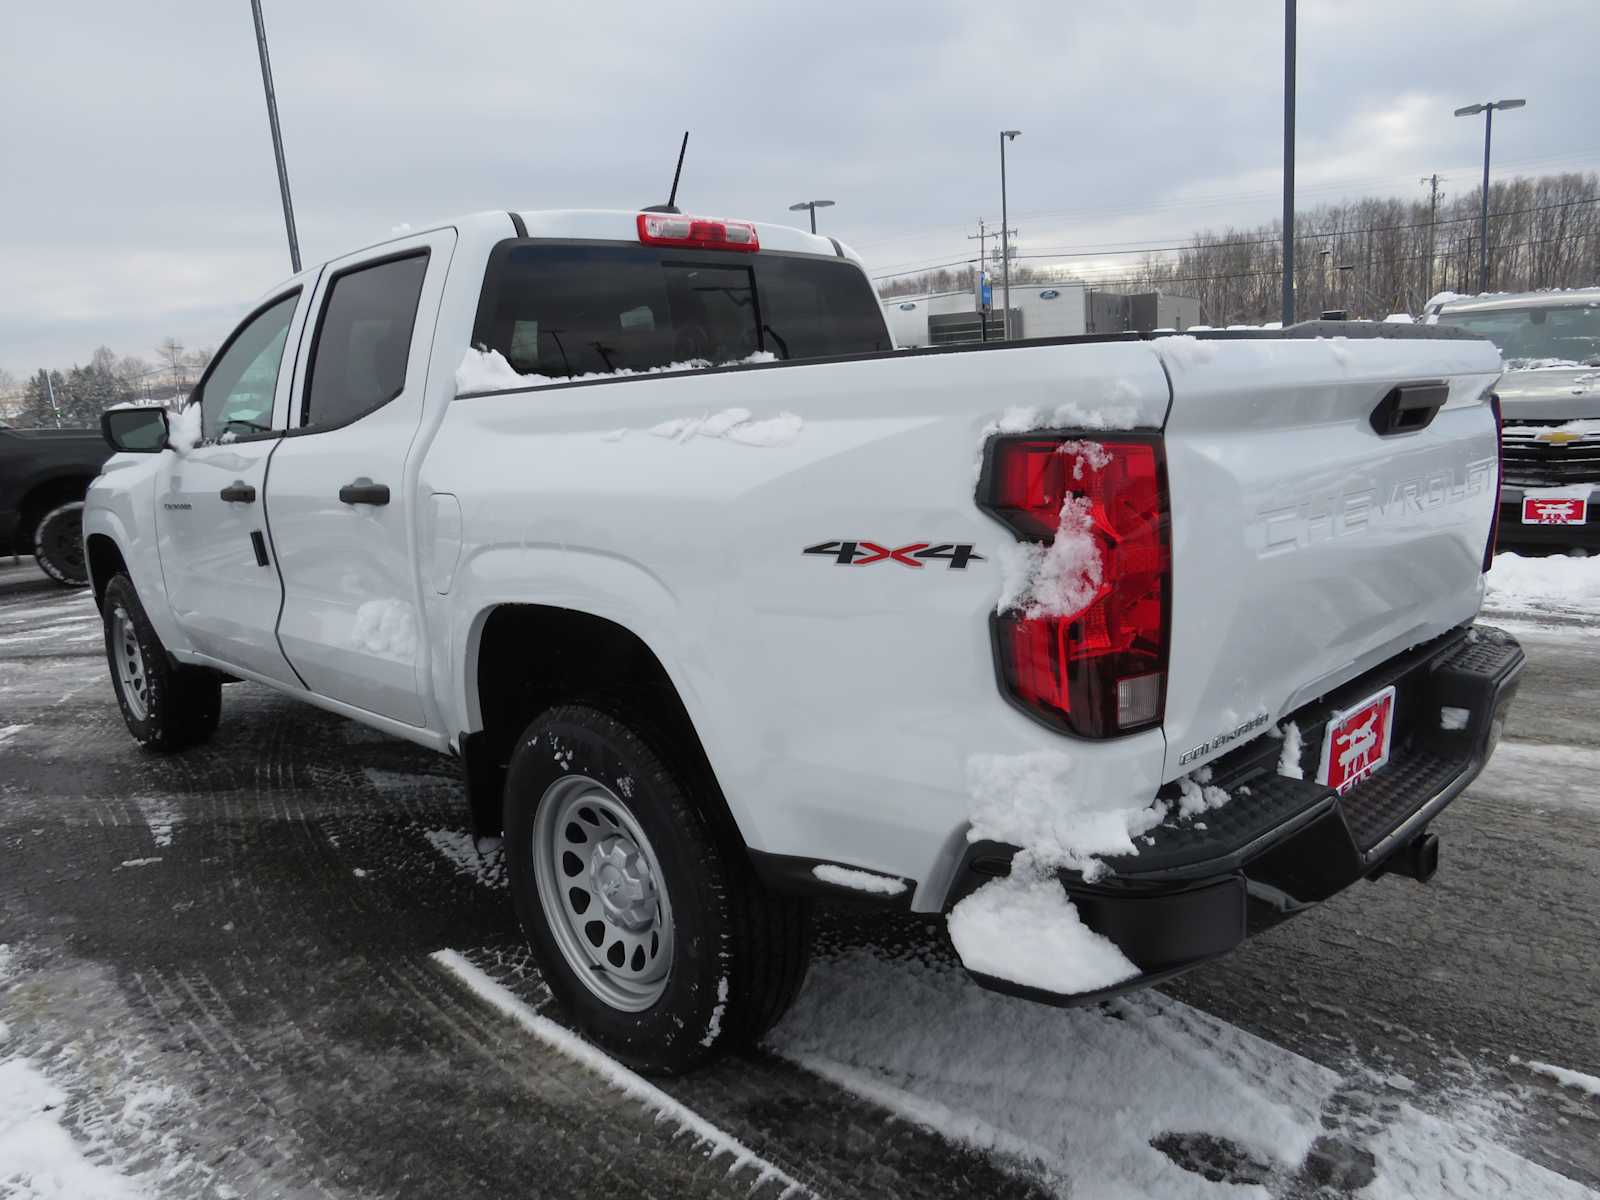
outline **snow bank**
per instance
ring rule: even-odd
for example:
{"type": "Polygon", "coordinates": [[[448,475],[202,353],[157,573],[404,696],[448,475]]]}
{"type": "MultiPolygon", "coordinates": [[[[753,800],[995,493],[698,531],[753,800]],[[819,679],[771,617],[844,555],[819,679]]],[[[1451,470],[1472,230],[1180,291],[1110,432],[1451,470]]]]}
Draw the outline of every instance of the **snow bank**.
{"type": "Polygon", "coordinates": [[[774,362],[779,360],[773,352],[758,351],[742,359],[719,363],[704,359],[687,360],[641,370],[622,368],[612,372],[590,373],[572,376],[553,377],[518,373],[499,351],[468,348],[455,374],[457,394],[497,391],[639,375],[689,371],[717,366],[731,366],[774,362]]]}
{"type": "Polygon", "coordinates": [[[1558,556],[1526,557],[1513,553],[1502,553],[1495,556],[1487,579],[1486,608],[1504,612],[1561,613],[1600,615],[1600,557],[1575,558],[1558,556]]]}

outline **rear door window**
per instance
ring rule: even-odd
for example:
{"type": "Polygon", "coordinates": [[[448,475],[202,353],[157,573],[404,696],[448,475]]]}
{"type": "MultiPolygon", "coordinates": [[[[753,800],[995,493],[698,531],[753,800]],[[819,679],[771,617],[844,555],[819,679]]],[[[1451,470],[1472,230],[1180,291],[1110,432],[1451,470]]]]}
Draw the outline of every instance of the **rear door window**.
{"type": "Polygon", "coordinates": [[[881,313],[860,270],[842,260],[700,254],[639,246],[512,242],[497,249],[488,271],[474,334],[474,345],[499,351],[519,373],[562,379],[615,372],[738,362],[762,350],[785,359],[889,349],[889,340],[881,313]]]}
{"type": "Polygon", "coordinates": [[[404,388],[416,311],[428,261],[426,252],[344,271],[333,279],[327,290],[315,338],[301,421],[302,428],[327,429],[347,424],[396,398],[404,388]]]}

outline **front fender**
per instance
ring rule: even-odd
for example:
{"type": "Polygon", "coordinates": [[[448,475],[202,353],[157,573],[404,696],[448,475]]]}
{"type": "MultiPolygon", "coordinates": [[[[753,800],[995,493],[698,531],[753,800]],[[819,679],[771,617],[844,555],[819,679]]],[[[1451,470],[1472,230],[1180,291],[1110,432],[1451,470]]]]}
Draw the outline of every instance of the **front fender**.
{"type": "MultiPolygon", "coordinates": [[[[154,465],[140,460],[119,463],[115,457],[106,465],[106,472],[90,484],[83,514],[83,531],[86,547],[93,536],[106,536],[116,545],[146,613],[165,648],[180,659],[193,653],[192,646],[176,622],[167,599],[155,533],[154,512],[154,465]]],[[[95,579],[96,594],[102,593],[105,580],[95,579]]]]}

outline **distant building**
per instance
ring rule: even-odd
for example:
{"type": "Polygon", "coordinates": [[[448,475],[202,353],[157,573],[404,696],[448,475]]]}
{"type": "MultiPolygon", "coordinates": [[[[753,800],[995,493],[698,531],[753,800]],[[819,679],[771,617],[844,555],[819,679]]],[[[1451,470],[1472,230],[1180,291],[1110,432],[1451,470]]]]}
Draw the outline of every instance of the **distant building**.
{"type": "MultiPolygon", "coordinates": [[[[1199,300],[1156,292],[1123,294],[1078,283],[1030,284],[1011,286],[1011,328],[1013,340],[1166,329],[1182,330],[1199,323],[1199,300]]],[[[984,323],[976,310],[974,292],[964,290],[923,295],[897,296],[881,301],[891,333],[899,347],[916,347],[984,341],[984,323]]],[[[997,284],[992,290],[995,306],[987,315],[987,340],[1002,339],[1001,290],[997,284]]]]}

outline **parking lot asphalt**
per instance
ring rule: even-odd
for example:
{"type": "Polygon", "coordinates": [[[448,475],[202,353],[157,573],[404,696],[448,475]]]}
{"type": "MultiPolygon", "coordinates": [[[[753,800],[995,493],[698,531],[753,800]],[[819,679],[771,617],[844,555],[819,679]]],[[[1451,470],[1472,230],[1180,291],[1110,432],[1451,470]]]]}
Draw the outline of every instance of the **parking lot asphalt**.
{"type": "MultiPolygon", "coordinates": [[[[127,737],[106,676],[98,617],[87,593],[60,590],[26,564],[0,567],[0,948],[0,1052],[44,1065],[70,1096],[63,1122],[94,1157],[166,1196],[782,1195],[950,1197],[1092,1194],[945,1105],[920,1115],[792,1051],[799,1035],[647,1093],[595,1069],[471,990],[434,956],[448,949],[527,1013],[557,1019],[516,929],[497,856],[471,843],[455,763],[249,684],[225,688],[223,724],[210,744],[169,759],[145,754],[127,737]]],[[[1329,1086],[1321,1123],[1342,1131],[1328,1163],[1241,1169],[1226,1144],[1189,1128],[1150,1141],[1202,1189],[1216,1182],[1261,1182],[1274,1197],[1354,1193],[1374,1180],[1395,1183],[1378,1148],[1388,1097],[1398,1093],[1444,1122],[1491,1097],[1494,1135],[1510,1154],[1583,1187],[1600,1188],[1600,1101],[1525,1066],[1543,1062],[1600,1076],[1600,805],[1594,784],[1600,761],[1600,635],[1590,626],[1516,623],[1531,660],[1504,743],[1487,772],[1437,823],[1444,865],[1427,887],[1394,878],[1363,885],[1161,989],[1171,999],[1363,1086],[1329,1086]]],[[[881,980],[951,961],[938,920],[867,927],[843,913],[822,917],[822,957],[801,1006],[851,978],[825,964],[877,955],[881,980]]],[[[997,1021],[1084,1020],[975,992],[997,1021]]],[[[878,1074],[886,1094],[911,1095],[917,1081],[878,1074]]]]}

